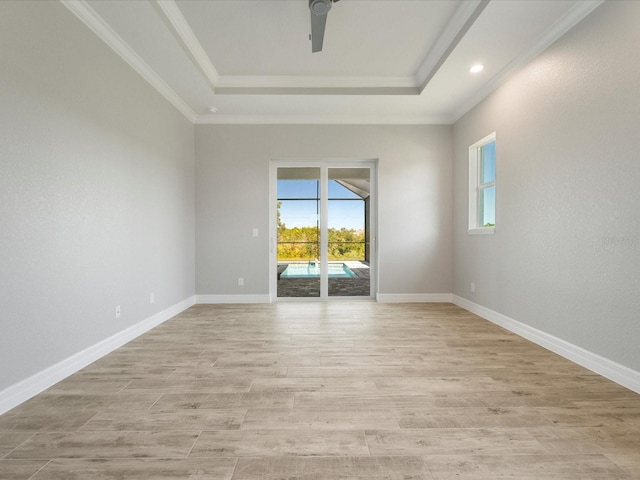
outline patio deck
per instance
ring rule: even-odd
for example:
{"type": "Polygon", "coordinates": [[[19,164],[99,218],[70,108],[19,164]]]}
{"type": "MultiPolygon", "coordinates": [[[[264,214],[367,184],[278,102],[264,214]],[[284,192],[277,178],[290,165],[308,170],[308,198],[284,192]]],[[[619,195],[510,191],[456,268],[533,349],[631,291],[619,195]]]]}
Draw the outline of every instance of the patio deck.
{"type": "MultiPolygon", "coordinates": [[[[361,262],[345,262],[356,276],[351,278],[329,278],[329,296],[359,296],[370,297],[370,270],[368,264],[361,262]],[[355,267],[359,264],[363,266],[360,268],[355,267]]],[[[309,297],[320,297],[320,279],[315,277],[305,278],[281,278],[280,275],[289,264],[283,263],[278,265],[277,297],[292,297],[296,298],[309,297]]]]}

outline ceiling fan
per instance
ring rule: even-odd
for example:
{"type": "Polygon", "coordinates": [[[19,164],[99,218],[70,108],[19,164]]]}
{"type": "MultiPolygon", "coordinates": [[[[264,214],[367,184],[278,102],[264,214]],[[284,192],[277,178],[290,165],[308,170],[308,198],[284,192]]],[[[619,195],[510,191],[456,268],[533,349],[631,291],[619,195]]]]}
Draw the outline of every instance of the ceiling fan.
{"type": "Polygon", "coordinates": [[[334,3],[338,2],[340,0],[309,0],[309,7],[311,14],[311,34],[310,36],[312,44],[312,52],[314,53],[322,51],[323,42],[326,23],[328,13],[334,3]]]}

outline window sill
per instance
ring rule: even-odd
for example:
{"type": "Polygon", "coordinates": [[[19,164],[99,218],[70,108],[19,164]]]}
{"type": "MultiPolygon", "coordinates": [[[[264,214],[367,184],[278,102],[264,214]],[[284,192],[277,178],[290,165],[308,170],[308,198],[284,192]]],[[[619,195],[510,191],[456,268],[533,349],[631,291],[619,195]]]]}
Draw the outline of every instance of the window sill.
{"type": "Polygon", "coordinates": [[[468,234],[474,234],[472,235],[481,234],[494,234],[495,232],[495,227],[484,227],[486,228],[482,228],[468,229],[468,234]]]}

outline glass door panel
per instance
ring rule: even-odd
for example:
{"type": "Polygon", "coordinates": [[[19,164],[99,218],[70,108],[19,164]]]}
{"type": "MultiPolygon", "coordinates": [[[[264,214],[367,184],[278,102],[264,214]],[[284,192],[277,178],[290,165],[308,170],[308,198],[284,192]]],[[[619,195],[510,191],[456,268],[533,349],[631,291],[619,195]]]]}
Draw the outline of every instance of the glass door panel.
{"type": "Polygon", "coordinates": [[[371,248],[370,206],[371,190],[370,168],[357,168],[342,167],[328,169],[327,250],[328,296],[371,296],[370,266],[371,248]]]}
{"type": "Polygon", "coordinates": [[[323,256],[321,250],[320,207],[320,167],[278,167],[277,173],[277,297],[320,297],[321,275],[321,261],[323,256]]]}

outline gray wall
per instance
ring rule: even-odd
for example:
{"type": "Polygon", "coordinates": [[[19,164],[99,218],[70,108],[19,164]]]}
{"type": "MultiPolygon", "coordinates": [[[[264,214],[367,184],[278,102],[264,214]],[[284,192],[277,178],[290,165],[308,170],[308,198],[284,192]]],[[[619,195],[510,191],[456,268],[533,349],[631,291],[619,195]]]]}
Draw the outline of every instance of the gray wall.
{"type": "Polygon", "coordinates": [[[379,293],[388,294],[450,293],[452,288],[452,191],[451,126],[356,126],[272,125],[240,126],[196,125],[196,290],[199,295],[269,294],[269,209],[269,167],[271,159],[292,160],[347,158],[356,159],[379,158],[378,177],[378,219],[380,271],[379,293]],[[245,277],[245,287],[237,287],[237,277],[245,277]],[[251,237],[251,228],[259,228],[260,237],[251,237]]]}
{"type": "Polygon", "coordinates": [[[640,135],[640,63],[638,59],[640,2],[607,2],[454,125],[454,293],[486,307],[632,368],[640,371],[640,190],[640,135]],[[468,146],[493,131],[497,131],[497,207],[495,235],[467,235],[468,146]],[[476,282],[476,294],[470,293],[470,282],[476,282]]]}
{"type": "Polygon", "coordinates": [[[0,391],[194,294],[194,179],[193,126],[64,7],[58,2],[0,2],[0,371],[0,391]],[[113,308],[121,304],[123,316],[116,321],[113,308]],[[149,292],[155,292],[156,304],[149,305],[149,292]]]}

